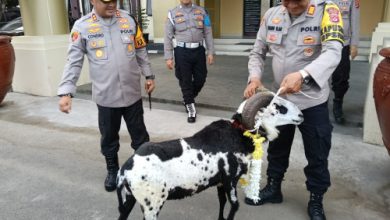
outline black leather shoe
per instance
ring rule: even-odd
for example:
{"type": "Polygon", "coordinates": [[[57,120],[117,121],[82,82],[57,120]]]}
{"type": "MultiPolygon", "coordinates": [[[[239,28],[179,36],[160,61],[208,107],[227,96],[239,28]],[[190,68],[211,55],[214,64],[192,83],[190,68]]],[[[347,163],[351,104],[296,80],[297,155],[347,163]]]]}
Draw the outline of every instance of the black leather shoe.
{"type": "Polygon", "coordinates": [[[105,189],[106,191],[111,192],[115,190],[116,188],[116,183],[117,173],[108,172],[107,176],[104,183],[105,189]]]}
{"type": "Polygon", "coordinates": [[[277,180],[269,177],[267,185],[259,192],[260,201],[255,201],[249,198],[245,198],[245,203],[252,206],[257,206],[262,205],[266,203],[282,203],[283,201],[283,196],[281,192],[281,180],[277,180]]]}
{"type": "Polygon", "coordinates": [[[118,158],[117,154],[113,155],[106,155],[105,157],[107,168],[108,173],[106,178],[104,182],[104,186],[106,190],[106,191],[111,192],[115,190],[116,188],[116,183],[117,173],[119,169],[118,158]]]}
{"type": "Polygon", "coordinates": [[[310,218],[310,220],[326,220],[326,218],[323,207],[322,200],[323,196],[324,195],[311,193],[310,198],[310,200],[308,204],[308,214],[310,218]]]}
{"type": "Polygon", "coordinates": [[[194,123],[196,120],[196,112],[195,103],[189,103],[191,104],[186,104],[186,109],[188,113],[188,117],[187,119],[188,123],[194,123]]]}
{"type": "Polygon", "coordinates": [[[344,124],[345,122],[345,120],[342,108],[343,102],[343,100],[341,99],[336,99],[336,97],[333,101],[333,111],[335,122],[338,124],[344,124]]]}

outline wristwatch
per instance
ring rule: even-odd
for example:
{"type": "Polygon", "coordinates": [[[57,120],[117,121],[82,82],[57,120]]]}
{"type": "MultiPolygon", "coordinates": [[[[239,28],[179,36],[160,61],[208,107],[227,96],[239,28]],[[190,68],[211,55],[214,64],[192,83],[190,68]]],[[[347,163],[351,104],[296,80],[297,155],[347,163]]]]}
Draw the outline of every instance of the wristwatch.
{"type": "Polygon", "coordinates": [[[146,76],[145,79],[148,80],[154,80],[155,79],[155,75],[149,75],[151,76],[146,76]]]}
{"type": "Polygon", "coordinates": [[[304,84],[308,84],[310,82],[311,78],[310,74],[306,71],[302,69],[303,70],[299,70],[300,75],[301,73],[302,79],[302,83],[304,84]]]}

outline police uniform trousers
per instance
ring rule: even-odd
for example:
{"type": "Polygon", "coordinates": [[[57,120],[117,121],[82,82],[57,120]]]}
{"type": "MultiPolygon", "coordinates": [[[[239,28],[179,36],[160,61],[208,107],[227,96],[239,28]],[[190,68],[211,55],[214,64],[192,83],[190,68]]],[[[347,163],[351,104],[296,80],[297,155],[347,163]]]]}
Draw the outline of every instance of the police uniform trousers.
{"type": "Polygon", "coordinates": [[[195,103],[195,99],[202,88],[206,80],[207,74],[205,47],[201,46],[197,48],[191,48],[177,47],[174,49],[175,63],[175,74],[179,82],[183,96],[184,103],[186,104],[195,103]]]}
{"type": "Polygon", "coordinates": [[[121,125],[122,116],[127,126],[127,129],[131,137],[132,142],[131,143],[132,148],[136,150],[139,146],[145,142],[149,142],[149,136],[146,129],[143,117],[143,113],[142,99],[141,99],[130,106],[126,107],[113,108],[109,107],[105,107],[98,105],[98,118],[99,128],[101,135],[101,151],[104,156],[116,154],[119,150],[120,145],[119,142],[119,132],[121,125]]]}
{"type": "MultiPolygon", "coordinates": [[[[308,164],[304,169],[304,172],[307,180],[306,183],[307,189],[311,192],[321,194],[325,193],[330,185],[330,176],[328,168],[328,157],[331,146],[331,134],[333,127],[330,122],[327,101],[325,103],[303,110],[304,122],[298,126],[302,136],[305,154],[308,164]]],[[[294,125],[279,126],[280,132],[278,138],[271,142],[270,142],[268,150],[268,164],[267,173],[268,177],[276,179],[283,179],[285,173],[289,165],[289,158],[296,126],[294,125]]]]}
{"type": "Polygon", "coordinates": [[[349,83],[348,81],[350,77],[350,46],[348,45],[343,47],[342,52],[342,56],[339,64],[332,75],[332,89],[334,93],[335,98],[339,99],[343,99],[343,98],[349,87],[349,83]]]}

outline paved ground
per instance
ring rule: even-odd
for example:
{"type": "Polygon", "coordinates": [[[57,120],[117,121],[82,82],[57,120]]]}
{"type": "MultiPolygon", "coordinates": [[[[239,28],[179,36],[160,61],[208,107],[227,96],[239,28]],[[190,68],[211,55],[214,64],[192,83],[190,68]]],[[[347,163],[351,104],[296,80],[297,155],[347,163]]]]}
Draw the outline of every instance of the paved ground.
{"type": "MultiPolygon", "coordinates": [[[[57,109],[58,97],[40,97],[10,92],[0,107],[0,219],[13,220],[64,219],[114,219],[118,216],[116,194],[104,192],[103,186],[105,163],[99,152],[99,140],[96,105],[89,100],[88,85],[79,89],[84,92],[75,97],[72,112],[68,115],[60,113],[57,109]]],[[[329,164],[332,176],[332,185],[325,197],[325,207],[328,219],[388,220],[390,211],[390,159],[384,147],[362,143],[362,116],[368,73],[368,63],[354,62],[351,90],[346,101],[346,108],[348,124],[344,126],[336,126],[333,138],[333,146],[329,159],[329,164]]],[[[150,56],[157,76],[158,87],[154,95],[153,110],[149,111],[147,102],[144,102],[146,124],[153,141],[157,141],[189,136],[211,122],[220,118],[229,118],[241,100],[241,96],[245,83],[247,58],[223,56],[217,57],[217,64],[211,67],[208,81],[198,100],[200,107],[198,121],[194,124],[185,123],[186,115],[180,103],[180,92],[172,72],[166,71],[160,54],[150,56]]],[[[302,143],[297,132],[293,148],[288,172],[282,186],[285,200],[282,204],[257,207],[249,207],[243,203],[243,191],[238,191],[241,204],[236,219],[285,219],[298,220],[307,219],[306,208],[308,196],[304,183],[305,179],[302,170],[306,163],[304,156],[302,143]]],[[[184,200],[167,202],[159,219],[216,219],[218,215],[218,201],[215,189],[210,189],[201,194],[184,200]]],[[[120,161],[124,162],[132,152],[129,146],[130,141],[124,126],[121,131],[121,142],[120,161]]],[[[142,219],[139,207],[135,207],[130,219],[142,219]]]]}

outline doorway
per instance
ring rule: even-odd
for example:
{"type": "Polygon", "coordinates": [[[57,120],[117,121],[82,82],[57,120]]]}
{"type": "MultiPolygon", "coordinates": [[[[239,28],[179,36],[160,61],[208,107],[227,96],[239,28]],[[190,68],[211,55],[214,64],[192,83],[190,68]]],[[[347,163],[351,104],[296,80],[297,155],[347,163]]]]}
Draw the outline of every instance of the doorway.
{"type": "Polygon", "coordinates": [[[221,0],[198,0],[194,1],[196,4],[205,8],[209,14],[211,22],[212,29],[214,38],[219,38],[220,36],[220,16],[221,0]]]}

